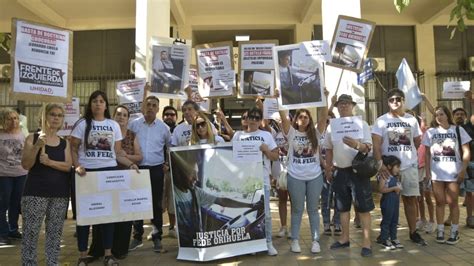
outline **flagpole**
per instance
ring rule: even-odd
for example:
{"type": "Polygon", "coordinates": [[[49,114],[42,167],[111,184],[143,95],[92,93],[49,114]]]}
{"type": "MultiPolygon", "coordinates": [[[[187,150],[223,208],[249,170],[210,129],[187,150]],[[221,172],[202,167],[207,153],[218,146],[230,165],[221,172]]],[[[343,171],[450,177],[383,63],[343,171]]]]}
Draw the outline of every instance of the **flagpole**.
{"type": "Polygon", "coordinates": [[[379,85],[383,90],[383,91],[387,92],[387,91],[382,84],[376,75],[374,71],[373,75],[374,74],[375,79],[379,85]]]}
{"type": "Polygon", "coordinates": [[[335,95],[337,95],[338,89],[339,89],[343,74],[345,69],[342,69],[339,79],[337,87],[335,93],[335,95]]]}

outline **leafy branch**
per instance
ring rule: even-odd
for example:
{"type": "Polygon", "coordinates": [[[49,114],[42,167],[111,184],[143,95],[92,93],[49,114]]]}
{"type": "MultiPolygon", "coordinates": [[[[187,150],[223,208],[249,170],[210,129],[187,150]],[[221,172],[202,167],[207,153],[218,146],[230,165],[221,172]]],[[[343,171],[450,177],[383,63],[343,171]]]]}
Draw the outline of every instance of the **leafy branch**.
{"type": "MultiPolygon", "coordinates": [[[[450,16],[449,23],[456,22],[456,26],[451,32],[450,38],[453,38],[456,31],[464,32],[467,27],[464,20],[474,20],[474,0],[456,0],[456,4],[450,12],[450,16]]],[[[394,0],[394,4],[397,11],[400,13],[410,4],[411,0],[394,0]]],[[[448,27],[449,29],[449,24],[448,27]]]]}

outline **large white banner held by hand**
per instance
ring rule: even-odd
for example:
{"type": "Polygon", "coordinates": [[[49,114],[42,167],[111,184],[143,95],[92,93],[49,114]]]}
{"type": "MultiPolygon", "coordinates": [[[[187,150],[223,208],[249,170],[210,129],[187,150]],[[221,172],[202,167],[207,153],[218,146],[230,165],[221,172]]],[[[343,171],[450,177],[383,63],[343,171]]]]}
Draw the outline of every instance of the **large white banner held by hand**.
{"type": "Polygon", "coordinates": [[[407,109],[412,109],[420,103],[422,99],[420,90],[411,70],[405,58],[403,58],[401,63],[396,73],[396,75],[398,82],[398,87],[404,92],[405,96],[405,105],[407,109]]]}

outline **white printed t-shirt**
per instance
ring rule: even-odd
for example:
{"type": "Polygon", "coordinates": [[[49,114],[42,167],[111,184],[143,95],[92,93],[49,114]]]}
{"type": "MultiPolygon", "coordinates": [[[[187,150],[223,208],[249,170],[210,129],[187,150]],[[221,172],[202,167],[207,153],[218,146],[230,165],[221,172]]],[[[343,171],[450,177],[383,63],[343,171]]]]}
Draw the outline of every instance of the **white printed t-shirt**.
{"type": "MultiPolygon", "coordinates": [[[[215,144],[222,143],[225,143],[225,141],[221,136],[217,135],[215,135],[215,144]]],[[[206,139],[200,139],[199,142],[199,144],[208,144],[208,140],[206,139]]],[[[212,143],[210,144],[214,144],[214,143],[212,143]]]]}
{"type": "Polygon", "coordinates": [[[115,150],[114,151],[116,141],[122,141],[122,136],[120,127],[116,121],[108,119],[101,121],[92,120],[91,124],[91,128],[88,139],[88,144],[84,143],[85,139],[84,134],[86,126],[86,121],[84,118],[72,131],[71,136],[81,140],[81,143],[78,149],[78,158],[80,165],[84,167],[84,168],[93,169],[117,166],[115,150]],[[83,148],[85,144],[86,150],[83,148]]]}
{"type": "Polygon", "coordinates": [[[413,166],[417,167],[417,150],[415,146],[414,139],[419,136],[421,136],[421,131],[416,118],[406,112],[403,117],[394,117],[391,113],[387,113],[377,118],[372,129],[372,133],[382,137],[383,141],[381,151],[382,155],[391,155],[395,156],[401,160],[401,171],[413,166]]]}
{"type": "MultiPolygon", "coordinates": [[[[458,138],[456,132],[456,126],[452,125],[447,129],[440,127],[427,129],[421,144],[426,146],[431,154],[431,170],[432,180],[439,181],[455,181],[459,172],[462,170],[462,159],[459,151],[460,147],[458,142],[458,138]]],[[[471,138],[463,128],[459,126],[460,137],[462,144],[470,143],[471,138]]]]}
{"type": "MultiPolygon", "coordinates": [[[[292,177],[299,180],[311,180],[316,178],[321,175],[322,171],[320,166],[319,151],[313,151],[311,143],[308,138],[306,132],[300,132],[292,127],[290,127],[287,138],[289,143],[288,158],[288,174],[292,177]]],[[[316,138],[320,140],[320,135],[316,129],[316,138]]]]}
{"type": "MultiPolygon", "coordinates": [[[[192,124],[188,124],[185,120],[184,122],[176,126],[174,130],[173,131],[171,139],[171,145],[175,147],[180,146],[185,146],[189,145],[191,139],[192,129],[192,124]]],[[[215,135],[217,135],[217,131],[212,123],[211,122],[211,127],[215,135]]]]}
{"type": "MultiPolygon", "coordinates": [[[[236,131],[231,141],[258,141],[267,145],[270,151],[274,150],[277,146],[272,136],[269,132],[257,129],[259,130],[252,132],[236,131]]],[[[268,186],[270,185],[270,181],[269,177],[271,172],[271,162],[267,156],[263,155],[263,162],[264,170],[263,168],[264,178],[264,185],[268,186]]]]}
{"type": "MultiPolygon", "coordinates": [[[[322,146],[326,149],[333,149],[333,162],[334,166],[341,168],[346,168],[352,166],[352,161],[359,151],[343,143],[342,139],[338,141],[333,141],[331,134],[331,127],[327,127],[326,136],[322,142],[322,146]]],[[[357,139],[362,143],[372,144],[372,140],[369,127],[366,121],[362,121],[363,123],[363,133],[364,139],[357,139]]]]}

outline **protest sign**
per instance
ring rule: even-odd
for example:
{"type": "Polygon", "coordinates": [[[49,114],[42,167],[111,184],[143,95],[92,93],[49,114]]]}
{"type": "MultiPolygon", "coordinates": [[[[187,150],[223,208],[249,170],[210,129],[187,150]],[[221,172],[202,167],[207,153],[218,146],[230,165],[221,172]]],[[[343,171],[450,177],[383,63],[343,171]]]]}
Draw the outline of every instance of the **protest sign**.
{"type": "Polygon", "coordinates": [[[398,82],[398,87],[404,92],[405,96],[405,107],[408,109],[412,109],[420,103],[422,99],[420,90],[411,70],[409,65],[405,58],[403,58],[401,63],[396,73],[396,77],[398,82]]]}
{"type": "Polygon", "coordinates": [[[186,41],[186,44],[182,43],[175,43],[175,40],[171,38],[159,37],[152,37],[150,47],[152,56],[151,59],[150,68],[148,72],[149,81],[151,82],[151,88],[150,95],[154,95],[158,97],[164,98],[187,99],[184,90],[188,83],[191,54],[191,50],[190,41],[186,41]]]}
{"type": "Polygon", "coordinates": [[[323,64],[320,55],[314,55],[313,51],[306,45],[301,43],[291,45],[277,46],[273,49],[274,57],[279,59],[275,60],[276,80],[276,87],[280,89],[279,101],[280,109],[297,109],[302,108],[326,106],[326,98],[323,93],[324,85],[323,64]]]}
{"type": "Polygon", "coordinates": [[[331,60],[331,54],[330,45],[328,41],[324,40],[314,40],[312,41],[302,42],[302,44],[305,48],[308,53],[309,54],[310,54],[312,58],[316,60],[317,59],[321,62],[330,62],[331,60]]]}
{"type": "Polygon", "coordinates": [[[356,18],[340,15],[337,22],[331,45],[331,52],[332,58],[328,65],[329,65],[352,71],[359,72],[363,71],[363,61],[367,54],[369,49],[373,33],[375,29],[375,23],[373,22],[356,18]]]}
{"type": "Polygon", "coordinates": [[[200,92],[201,90],[198,80],[198,73],[197,69],[195,65],[191,65],[190,67],[189,74],[189,86],[191,89],[191,100],[192,100],[200,106],[200,110],[203,111],[208,112],[210,109],[210,104],[211,100],[202,97],[200,92]]]}
{"type": "Polygon", "coordinates": [[[126,170],[87,172],[86,176],[82,177],[76,174],[75,180],[77,205],[77,225],[89,225],[138,220],[149,219],[153,218],[152,198],[149,171],[141,169],[139,174],[134,170],[126,170]]]}
{"type": "Polygon", "coordinates": [[[354,139],[363,139],[363,124],[361,116],[352,116],[348,117],[343,117],[331,119],[329,125],[331,128],[331,139],[334,141],[341,141],[345,136],[350,137],[354,139]]]}
{"type": "Polygon", "coordinates": [[[118,97],[118,103],[125,106],[128,108],[130,117],[131,119],[136,118],[141,115],[141,110],[142,104],[144,97],[144,93],[146,81],[145,79],[136,79],[132,80],[128,80],[117,83],[116,93],[118,97]]]}
{"type": "Polygon", "coordinates": [[[75,97],[73,97],[71,102],[65,104],[64,107],[65,111],[64,116],[64,120],[63,127],[56,133],[60,136],[68,136],[70,135],[74,125],[79,120],[80,116],[80,107],[79,98],[75,97]]]}
{"type": "Polygon", "coordinates": [[[469,91],[471,86],[470,81],[455,81],[453,82],[444,82],[443,85],[443,98],[446,99],[461,99],[465,98],[464,93],[465,95],[465,92],[469,91]]]}
{"type": "Polygon", "coordinates": [[[256,40],[258,41],[239,42],[239,64],[240,68],[239,73],[240,78],[239,95],[243,97],[253,97],[257,96],[270,97],[274,96],[274,83],[275,75],[273,70],[274,68],[274,59],[272,50],[275,45],[278,45],[278,40],[256,40]]]}
{"type": "Polygon", "coordinates": [[[217,145],[202,145],[182,147],[171,147],[170,152],[170,162],[179,242],[178,259],[194,261],[208,261],[262,251],[266,250],[264,205],[263,200],[263,162],[242,162],[233,160],[232,144],[217,145]]]}
{"type": "Polygon", "coordinates": [[[266,119],[275,119],[280,118],[278,106],[278,100],[275,98],[266,98],[263,102],[263,118],[266,119]]]}
{"type": "Polygon", "coordinates": [[[72,60],[72,47],[73,33],[72,31],[48,25],[16,19],[12,19],[12,35],[11,58],[12,65],[11,94],[14,99],[21,100],[27,100],[49,102],[70,102],[72,95],[72,69],[73,65],[72,60]]]}
{"type": "Polygon", "coordinates": [[[197,45],[195,48],[196,52],[196,56],[199,78],[199,86],[202,86],[202,91],[201,95],[204,97],[212,97],[233,96],[235,84],[235,74],[233,71],[233,55],[232,42],[221,42],[209,44],[197,45]],[[220,81],[214,81],[217,77],[220,81]]]}
{"type": "Polygon", "coordinates": [[[262,158],[262,153],[260,149],[261,142],[257,141],[233,141],[233,160],[235,161],[246,162],[261,162],[263,157],[262,158]]]}

